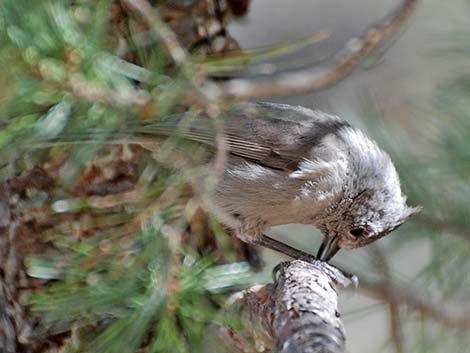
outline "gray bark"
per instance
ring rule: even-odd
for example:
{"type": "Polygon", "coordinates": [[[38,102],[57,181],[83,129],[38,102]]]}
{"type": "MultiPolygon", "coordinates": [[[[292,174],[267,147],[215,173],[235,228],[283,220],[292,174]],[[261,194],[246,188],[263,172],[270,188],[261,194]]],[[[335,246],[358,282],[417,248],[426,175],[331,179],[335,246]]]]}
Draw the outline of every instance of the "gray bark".
{"type": "Polygon", "coordinates": [[[235,351],[258,352],[270,350],[275,352],[290,353],[342,353],[346,350],[345,346],[346,338],[338,309],[336,285],[340,284],[345,286],[351,283],[339,270],[323,262],[318,261],[306,262],[298,260],[292,262],[282,263],[279,267],[275,283],[251,288],[235,296],[231,301],[231,308],[241,312],[244,326],[242,332],[223,329],[222,333],[225,339],[229,339],[230,348],[235,351]]]}

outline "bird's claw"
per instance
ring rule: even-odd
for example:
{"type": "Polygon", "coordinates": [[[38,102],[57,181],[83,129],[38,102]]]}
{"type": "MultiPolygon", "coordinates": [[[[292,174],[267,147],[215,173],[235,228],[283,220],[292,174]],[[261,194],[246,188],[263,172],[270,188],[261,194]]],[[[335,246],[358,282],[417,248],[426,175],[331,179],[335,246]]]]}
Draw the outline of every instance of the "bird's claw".
{"type": "MultiPolygon", "coordinates": [[[[347,287],[352,284],[354,287],[358,287],[358,277],[355,275],[342,270],[326,262],[320,260],[312,255],[292,247],[273,238],[263,235],[260,239],[256,241],[256,244],[284,254],[292,258],[315,264],[322,266],[334,282],[343,286],[343,287],[347,287]]],[[[286,262],[280,262],[273,270],[273,279],[276,283],[277,274],[285,263],[286,262]]]]}

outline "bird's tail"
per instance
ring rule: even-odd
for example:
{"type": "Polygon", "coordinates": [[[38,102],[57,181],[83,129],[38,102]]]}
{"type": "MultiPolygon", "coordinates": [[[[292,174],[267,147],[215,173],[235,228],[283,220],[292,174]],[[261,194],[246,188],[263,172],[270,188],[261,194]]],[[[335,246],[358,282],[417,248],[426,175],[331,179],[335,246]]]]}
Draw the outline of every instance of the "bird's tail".
{"type": "Polygon", "coordinates": [[[138,121],[127,122],[124,127],[114,130],[95,128],[80,132],[62,132],[59,136],[52,138],[39,138],[30,143],[30,149],[50,148],[56,146],[79,145],[109,145],[136,144],[146,148],[152,145],[166,137],[182,135],[179,132],[179,125],[182,121],[177,117],[156,122],[138,121]]]}

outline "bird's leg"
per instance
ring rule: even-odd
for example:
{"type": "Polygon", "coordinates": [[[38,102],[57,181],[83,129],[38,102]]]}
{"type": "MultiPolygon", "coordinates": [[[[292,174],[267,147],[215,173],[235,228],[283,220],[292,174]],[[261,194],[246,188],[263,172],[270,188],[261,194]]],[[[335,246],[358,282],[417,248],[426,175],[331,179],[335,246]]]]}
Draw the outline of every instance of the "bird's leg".
{"type": "Polygon", "coordinates": [[[266,235],[259,229],[250,226],[250,227],[236,229],[234,234],[237,238],[246,243],[261,246],[283,254],[292,258],[297,259],[302,259],[308,261],[316,260],[316,258],[312,255],[297,249],[277,240],[270,237],[266,235]]]}
{"type": "MultiPolygon", "coordinates": [[[[270,249],[284,254],[292,258],[302,260],[309,262],[320,261],[316,257],[301,250],[292,247],[286,244],[272,238],[264,234],[253,242],[256,244],[270,249]]],[[[339,277],[335,277],[335,281],[340,282],[345,287],[351,282],[356,288],[358,285],[358,279],[356,275],[355,275],[333,266],[335,268],[342,274],[347,281],[339,281],[339,277]]],[[[325,263],[326,265],[331,266],[331,265],[325,263]]]]}
{"type": "MultiPolygon", "coordinates": [[[[314,256],[303,251],[290,246],[284,243],[270,237],[262,233],[258,233],[256,237],[251,236],[247,237],[246,234],[251,234],[244,232],[239,232],[237,235],[238,238],[245,242],[252,244],[261,246],[281,253],[292,258],[306,261],[307,262],[325,262],[318,259],[314,256]]],[[[346,278],[357,287],[358,283],[357,276],[348,272],[342,270],[333,265],[328,266],[332,266],[342,273],[345,278],[346,278]]],[[[344,285],[346,284],[342,283],[344,285]]]]}
{"type": "Polygon", "coordinates": [[[316,260],[316,258],[312,255],[297,249],[277,240],[274,239],[264,234],[262,234],[259,238],[255,240],[255,244],[259,245],[283,254],[295,259],[300,259],[308,261],[316,260]]]}
{"type": "Polygon", "coordinates": [[[245,242],[241,241],[243,242],[240,242],[240,251],[241,251],[244,258],[251,265],[252,269],[256,271],[260,271],[263,267],[264,263],[260,255],[258,247],[254,244],[245,242]]]}

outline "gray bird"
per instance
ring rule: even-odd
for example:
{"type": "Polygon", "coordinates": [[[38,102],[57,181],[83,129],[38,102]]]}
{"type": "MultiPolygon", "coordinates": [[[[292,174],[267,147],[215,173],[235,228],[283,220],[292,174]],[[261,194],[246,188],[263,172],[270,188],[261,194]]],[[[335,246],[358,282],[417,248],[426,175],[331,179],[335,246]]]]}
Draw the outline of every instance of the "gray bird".
{"type": "MultiPolygon", "coordinates": [[[[228,157],[223,174],[210,195],[217,216],[244,242],[261,245],[297,258],[305,256],[303,252],[267,236],[263,233],[272,226],[297,223],[311,225],[321,230],[323,241],[316,256],[319,260],[329,261],[341,247],[350,249],[364,246],[386,235],[402,224],[420,208],[406,206],[406,197],[402,193],[398,176],[390,157],[362,132],[335,116],[298,106],[269,103],[242,103],[229,111],[223,125],[223,133],[228,149],[228,157]]],[[[210,118],[204,115],[189,118],[186,114],[166,118],[157,122],[127,128],[132,132],[144,136],[172,135],[177,131],[183,138],[215,147],[215,130],[210,118]]]]}

